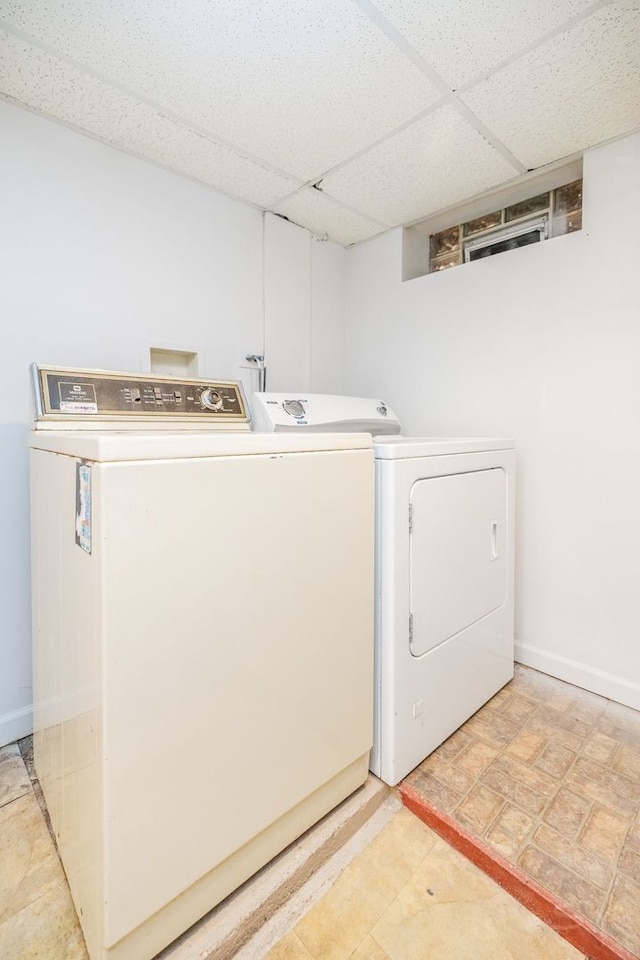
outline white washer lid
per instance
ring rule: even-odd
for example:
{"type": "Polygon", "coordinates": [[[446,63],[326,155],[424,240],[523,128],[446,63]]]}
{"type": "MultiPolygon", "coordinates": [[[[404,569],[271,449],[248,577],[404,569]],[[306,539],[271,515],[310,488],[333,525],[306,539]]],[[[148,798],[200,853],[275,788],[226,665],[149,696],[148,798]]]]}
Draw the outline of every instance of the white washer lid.
{"type": "Polygon", "coordinates": [[[274,433],[266,434],[246,432],[228,433],[159,432],[105,431],[100,432],[39,430],[29,433],[29,447],[97,462],[179,459],[283,453],[366,449],[372,447],[372,438],[366,434],[354,433],[317,434],[306,432],[287,434],[274,433]]]}
{"type": "Polygon", "coordinates": [[[450,455],[513,449],[515,445],[514,439],[500,438],[470,438],[385,436],[373,438],[376,459],[390,460],[450,455]]]}

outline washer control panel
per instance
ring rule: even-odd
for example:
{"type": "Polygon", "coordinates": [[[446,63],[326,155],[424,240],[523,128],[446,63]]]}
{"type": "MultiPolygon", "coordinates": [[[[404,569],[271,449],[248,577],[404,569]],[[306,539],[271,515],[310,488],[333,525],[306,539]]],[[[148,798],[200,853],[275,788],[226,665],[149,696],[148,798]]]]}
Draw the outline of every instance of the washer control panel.
{"type": "Polygon", "coordinates": [[[241,386],[239,382],[186,379],[153,375],[39,366],[34,364],[31,369],[35,403],[36,420],[93,419],[126,419],[139,417],[170,420],[216,420],[246,423],[248,419],[241,386]]]}

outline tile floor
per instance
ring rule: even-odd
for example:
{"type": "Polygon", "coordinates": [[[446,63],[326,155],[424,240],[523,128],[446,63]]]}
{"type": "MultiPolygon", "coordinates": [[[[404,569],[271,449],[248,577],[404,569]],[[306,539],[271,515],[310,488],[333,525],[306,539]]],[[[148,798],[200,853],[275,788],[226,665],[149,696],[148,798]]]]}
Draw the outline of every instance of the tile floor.
{"type": "Polygon", "coordinates": [[[517,902],[406,809],[401,809],[361,854],[343,872],[330,890],[267,955],[267,960],[530,960],[583,960],[583,955],[517,902]]]}
{"type": "Polygon", "coordinates": [[[5,960],[87,960],[84,942],[77,920],[64,873],[35,791],[18,746],[12,744],[0,749],[0,959],[5,960]]]}
{"type": "Polygon", "coordinates": [[[538,886],[551,892],[574,912],[610,936],[636,956],[640,956],[640,713],[529,669],[517,665],[515,679],[407,777],[403,784],[434,808],[461,825],[463,829],[516,866],[538,886]]]}
{"type": "MultiPolygon", "coordinates": [[[[518,667],[515,680],[408,777],[406,785],[531,877],[553,892],[640,957],[640,714],[530,670],[518,667]]],[[[349,864],[331,888],[268,954],[269,960],[422,960],[432,957],[450,960],[522,960],[579,960],[583,956],[405,809],[398,812],[380,834],[349,864]]],[[[14,960],[88,960],[65,879],[47,824],[27,740],[0,749],[0,959],[14,960]]]]}

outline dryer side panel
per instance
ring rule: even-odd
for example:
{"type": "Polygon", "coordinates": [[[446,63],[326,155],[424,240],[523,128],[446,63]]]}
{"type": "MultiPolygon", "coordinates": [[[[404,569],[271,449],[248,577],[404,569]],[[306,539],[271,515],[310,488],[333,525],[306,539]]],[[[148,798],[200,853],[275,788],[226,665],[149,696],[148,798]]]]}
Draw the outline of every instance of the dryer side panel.
{"type": "Polygon", "coordinates": [[[410,497],[412,522],[410,541],[410,598],[411,620],[410,647],[413,657],[420,657],[499,608],[505,601],[508,589],[507,538],[507,477],[502,468],[484,470],[422,479],[413,484],[410,497]]]}

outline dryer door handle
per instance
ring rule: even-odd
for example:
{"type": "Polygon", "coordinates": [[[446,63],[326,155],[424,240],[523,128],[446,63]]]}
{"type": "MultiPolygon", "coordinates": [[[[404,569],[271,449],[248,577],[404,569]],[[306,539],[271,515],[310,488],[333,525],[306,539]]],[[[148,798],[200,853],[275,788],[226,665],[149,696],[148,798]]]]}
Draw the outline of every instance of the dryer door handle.
{"type": "Polygon", "coordinates": [[[498,522],[494,520],[491,522],[490,529],[490,560],[494,561],[498,559],[498,522]]]}

